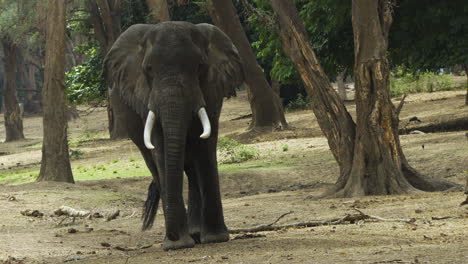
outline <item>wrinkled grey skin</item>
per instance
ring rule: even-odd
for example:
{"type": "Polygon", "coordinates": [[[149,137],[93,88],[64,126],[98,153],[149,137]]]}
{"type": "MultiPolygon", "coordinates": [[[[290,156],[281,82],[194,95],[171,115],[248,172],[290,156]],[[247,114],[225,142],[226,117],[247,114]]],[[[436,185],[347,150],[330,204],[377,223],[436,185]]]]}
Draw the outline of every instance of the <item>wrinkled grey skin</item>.
{"type": "Polygon", "coordinates": [[[162,246],[165,250],[192,247],[197,243],[225,242],[230,238],[224,220],[219,185],[216,152],[218,132],[218,124],[223,98],[235,95],[235,90],[243,81],[243,76],[240,59],[236,49],[228,37],[215,26],[204,24],[195,25],[184,22],[165,22],[154,25],[133,25],[120,36],[107,55],[105,61],[105,74],[112,88],[111,92],[120,94],[119,98],[125,103],[125,109],[115,114],[126,115],[129,135],[140,150],[153,176],[153,181],[149,187],[148,198],[145,204],[143,230],[151,227],[155,217],[160,197],[162,198],[165,220],[166,235],[162,246]],[[150,109],[156,114],[156,122],[151,135],[151,142],[155,147],[154,151],[147,149],[143,142],[144,123],[150,109]],[[212,127],[211,136],[207,139],[201,139],[202,127],[196,113],[201,107],[205,107],[212,127]],[[183,177],[184,170],[188,177],[189,185],[188,212],[186,212],[182,195],[183,177]]]}

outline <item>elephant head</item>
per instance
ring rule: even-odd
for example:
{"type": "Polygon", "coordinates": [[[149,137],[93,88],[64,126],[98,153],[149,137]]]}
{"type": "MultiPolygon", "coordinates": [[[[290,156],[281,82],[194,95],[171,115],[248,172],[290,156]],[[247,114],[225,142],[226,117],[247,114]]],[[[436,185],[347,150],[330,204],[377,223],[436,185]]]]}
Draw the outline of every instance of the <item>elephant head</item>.
{"type": "MultiPolygon", "coordinates": [[[[165,211],[166,227],[166,239],[169,240],[167,248],[186,247],[189,242],[180,242],[185,235],[186,216],[181,192],[184,167],[190,180],[190,174],[199,182],[193,190],[201,193],[193,196],[203,204],[192,206],[207,211],[195,214],[220,219],[216,226],[224,226],[219,191],[216,160],[216,141],[219,116],[223,98],[235,95],[235,88],[242,83],[244,78],[240,59],[237,50],[228,37],[215,26],[207,24],[196,25],[185,22],[166,22],[154,25],[139,24],[131,26],[117,39],[105,58],[105,75],[112,89],[117,89],[121,99],[134,112],[146,121],[143,129],[132,138],[143,154],[152,151],[144,158],[151,169],[151,156],[157,168],[158,187],[161,191],[165,211]],[[212,195],[216,201],[210,204],[204,200],[212,195]],[[195,150],[201,152],[190,156],[190,151],[195,150]],[[222,213],[209,213],[213,208],[222,213]],[[202,159],[192,156],[207,155],[202,159]],[[205,184],[204,180],[213,182],[205,184]],[[216,186],[206,188],[202,186],[216,186]]],[[[199,220],[195,219],[191,222],[201,222],[201,232],[208,233],[200,239],[213,242],[218,239],[215,231],[210,231],[211,219],[199,220]]],[[[213,229],[219,230],[224,229],[218,227],[213,229]]]]}
{"type": "MultiPolygon", "coordinates": [[[[120,36],[109,52],[105,60],[108,77],[116,88],[120,90],[120,94],[123,100],[142,116],[148,116],[145,131],[145,145],[150,149],[155,148],[150,141],[151,130],[155,120],[162,118],[167,114],[189,116],[184,112],[188,111],[199,116],[204,128],[201,138],[208,138],[210,134],[210,127],[205,108],[206,106],[205,95],[219,101],[223,96],[227,97],[235,95],[235,88],[239,86],[243,80],[240,60],[236,49],[222,31],[214,26],[207,24],[201,24],[195,25],[183,22],[166,22],[155,25],[148,25],[140,24],[132,26],[120,36]]],[[[175,120],[177,118],[171,117],[169,119],[175,120]]]]}

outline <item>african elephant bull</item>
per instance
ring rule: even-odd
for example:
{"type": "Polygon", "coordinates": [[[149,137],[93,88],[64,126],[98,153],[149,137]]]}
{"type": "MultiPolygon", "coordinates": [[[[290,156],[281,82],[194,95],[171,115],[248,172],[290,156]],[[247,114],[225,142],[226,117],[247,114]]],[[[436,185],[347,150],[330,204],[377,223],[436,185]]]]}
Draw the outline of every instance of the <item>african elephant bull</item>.
{"type": "Polygon", "coordinates": [[[160,197],[163,203],[166,233],[163,245],[164,250],[192,247],[197,243],[223,242],[230,239],[224,220],[219,186],[216,151],[219,119],[223,98],[235,95],[235,90],[243,81],[244,77],[238,52],[229,38],[215,26],[207,24],[196,25],[185,22],[165,22],[154,25],[136,24],[127,29],[117,40],[105,58],[106,76],[113,90],[126,105],[124,113],[116,113],[126,115],[129,135],[133,142],[138,146],[153,177],[145,204],[143,229],[150,228],[154,221],[160,197]],[[188,212],[186,212],[182,195],[184,170],[188,177],[189,191],[188,212]]]}

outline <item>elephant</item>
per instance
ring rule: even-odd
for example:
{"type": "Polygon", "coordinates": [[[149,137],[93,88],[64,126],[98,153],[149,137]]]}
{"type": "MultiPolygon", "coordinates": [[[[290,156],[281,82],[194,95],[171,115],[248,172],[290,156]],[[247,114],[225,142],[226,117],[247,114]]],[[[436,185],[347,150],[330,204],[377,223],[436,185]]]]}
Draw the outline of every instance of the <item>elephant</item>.
{"type": "Polygon", "coordinates": [[[238,51],[228,36],[215,26],[208,24],[194,24],[186,22],[164,22],[157,24],[138,24],[130,27],[120,35],[108,52],[104,60],[104,74],[110,87],[111,95],[124,106],[116,114],[125,116],[129,137],[139,149],[153,177],[143,211],[143,230],[152,228],[161,197],[165,221],[165,237],[162,245],[164,250],[168,250],[193,247],[197,243],[211,243],[229,241],[229,233],[224,220],[219,183],[216,152],[220,112],[224,98],[235,96],[236,90],[244,81],[244,75],[238,51]],[[186,211],[183,196],[184,171],[188,179],[188,207],[186,211]]]}

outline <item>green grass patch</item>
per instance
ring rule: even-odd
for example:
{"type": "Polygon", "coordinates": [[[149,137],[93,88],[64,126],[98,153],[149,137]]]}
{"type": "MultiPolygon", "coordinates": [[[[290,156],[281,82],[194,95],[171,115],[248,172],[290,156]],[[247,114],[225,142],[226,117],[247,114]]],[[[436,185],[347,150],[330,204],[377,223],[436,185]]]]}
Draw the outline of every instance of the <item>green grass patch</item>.
{"type": "MultiPolygon", "coordinates": [[[[146,165],[142,159],[140,160],[135,160],[132,162],[117,162],[109,161],[111,162],[89,165],[72,166],[72,170],[75,181],[90,180],[96,180],[118,178],[140,177],[145,176],[150,176],[151,174],[146,165]]],[[[33,169],[31,170],[26,170],[4,173],[0,174],[0,184],[22,184],[35,181],[39,173],[39,169],[33,169]]]]}
{"type": "Polygon", "coordinates": [[[25,183],[32,182],[36,179],[39,174],[39,169],[34,169],[30,170],[22,170],[13,172],[1,173],[0,174],[0,184],[21,184],[25,183]]]}
{"type": "Polygon", "coordinates": [[[425,72],[416,74],[404,73],[400,70],[397,74],[402,77],[395,78],[395,74],[391,74],[390,83],[391,96],[398,96],[411,93],[431,92],[451,90],[455,90],[461,88],[456,86],[453,80],[451,75],[441,75],[431,72],[425,72]]]}

